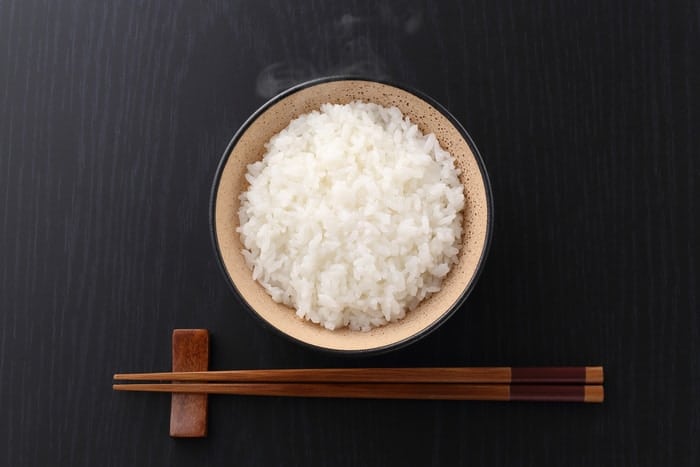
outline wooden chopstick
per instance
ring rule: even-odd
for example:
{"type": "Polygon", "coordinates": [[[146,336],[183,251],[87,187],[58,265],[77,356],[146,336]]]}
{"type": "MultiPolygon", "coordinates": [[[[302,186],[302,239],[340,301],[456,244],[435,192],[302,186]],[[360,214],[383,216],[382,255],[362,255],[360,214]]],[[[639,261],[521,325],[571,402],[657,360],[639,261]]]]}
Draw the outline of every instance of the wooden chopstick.
{"type": "Polygon", "coordinates": [[[602,385],[581,385],[483,384],[441,383],[171,383],[155,384],[115,384],[112,389],[120,391],[134,391],[205,394],[229,394],[236,395],[335,398],[404,399],[506,401],[603,402],[604,392],[602,385]]]}
{"type": "Polygon", "coordinates": [[[453,367],[431,368],[350,368],[241,370],[194,372],[174,372],[115,374],[113,379],[123,381],[187,381],[243,383],[426,383],[471,383],[496,384],[603,384],[603,366],[582,366],[580,367],[453,367]]]}

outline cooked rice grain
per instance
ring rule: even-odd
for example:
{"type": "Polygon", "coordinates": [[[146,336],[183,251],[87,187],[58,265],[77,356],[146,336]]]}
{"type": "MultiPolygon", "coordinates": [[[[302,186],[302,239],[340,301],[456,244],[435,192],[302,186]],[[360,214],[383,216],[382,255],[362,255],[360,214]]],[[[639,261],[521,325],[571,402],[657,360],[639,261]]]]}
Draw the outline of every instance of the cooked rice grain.
{"type": "Polygon", "coordinates": [[[461,237],[464,194],[452,156],[440,147],[434,134],[425,135],[395,107],[387,108],[372,103],[354,102],[346,105],[324,104],[321,109],[298,117],[267,143],[263,159],[248,166],[246,177],[250,187],[240,195],[239,228],[245,260],[256,279],[275,300],[296,309],[297,315],[332,330],[344,326],[365,331],[401,318],[427,296],[439,290],[443,279],[456,261],[461,237]]]}

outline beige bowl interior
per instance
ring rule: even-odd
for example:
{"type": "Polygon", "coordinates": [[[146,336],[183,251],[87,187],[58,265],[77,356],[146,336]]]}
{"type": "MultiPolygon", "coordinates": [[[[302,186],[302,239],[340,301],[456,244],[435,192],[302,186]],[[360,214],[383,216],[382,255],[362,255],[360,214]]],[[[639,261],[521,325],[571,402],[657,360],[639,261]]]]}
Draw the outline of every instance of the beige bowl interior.
{"type": "Polygon", "coordinates": [[[266,321],[280,331],[300,341],[316,346],[335,350],[354,351],[378,349],[406,340],[428,328],[447,313],[474,279],[480,259],[484,251],[489,221],[486,187],[477,162],[469,146],[460,133],[444,115],[424,100],[404,90],[380,83],[357,80],[344,80],[319,83],[299,90],[274,103],[249,125],[233,148],[222,170],[220,181],[215,196],[214,219],[215,236],[225,268],[238,291],[249,305],[266,321]],[[248,165],[262,158],[265,143],[274,135],[286,127],[295,117],[319,108],[324,103],[347,103],[355,100],[373,102],[387,107],[396,106],[426,133],[434,132],[442,147],[453,155],[462,173],[460,177],[465,189],[466,205],[464,216],[464,232],[458,262],[445,279],[442,290],[422,302],[417,309],[408,313],[404,319],[367,332],[351,331],[347,329],[331,331],[297,317],[291,308],[274,302],[262,287],[254,281],[241,253],[242,246],[236,230],[238,226],[239,193],[248,188],[244,176],[248,165]]]}

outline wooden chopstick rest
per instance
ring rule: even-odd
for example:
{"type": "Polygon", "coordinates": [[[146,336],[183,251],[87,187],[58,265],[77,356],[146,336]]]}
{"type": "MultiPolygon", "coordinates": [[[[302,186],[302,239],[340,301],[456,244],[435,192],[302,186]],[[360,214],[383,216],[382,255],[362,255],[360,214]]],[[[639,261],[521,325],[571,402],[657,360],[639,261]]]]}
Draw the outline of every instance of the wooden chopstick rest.
{"type": "MultiPolygon", "coordinates": [[[[171,399],[170,436],[178,438],[186,438],[205,437],[207,433],[207,412],[208,398],[207,394],[201,394],[173,393],[171,399]]],[[[181,372],[200,371],[207,371],[209,363],[209,332],[205,329],[174,329],[172,336],[172,370],[181,372]]]]}

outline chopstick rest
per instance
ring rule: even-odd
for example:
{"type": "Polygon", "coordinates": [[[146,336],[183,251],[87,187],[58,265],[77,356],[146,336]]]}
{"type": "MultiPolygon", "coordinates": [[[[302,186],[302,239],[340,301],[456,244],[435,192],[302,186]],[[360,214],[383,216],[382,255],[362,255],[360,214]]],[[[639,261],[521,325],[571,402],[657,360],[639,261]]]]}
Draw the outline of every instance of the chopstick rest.
{"type": "MultiPolygon", "coordinates": [[[[207,412],[208,398],[207,394],[173,393],[171,399],[170,436],[177,438],[188,438],[205,437],[207,433],[207,412]]],[[[202,371],[208,370],[209,360],[209,334],[207,329],[174,329],[172,335],[172,370],[181,372],[202,371]]]]}

